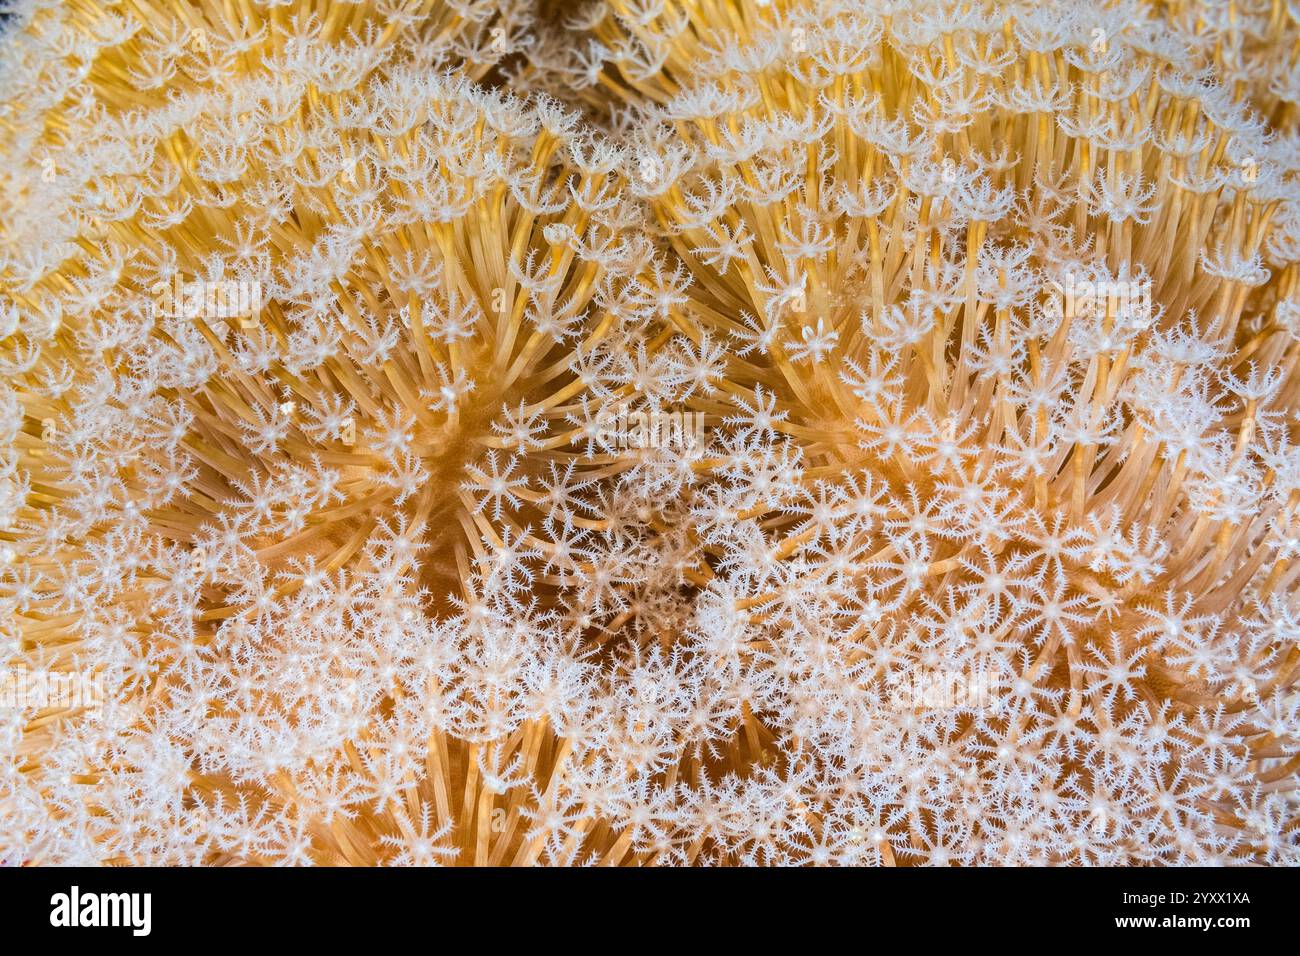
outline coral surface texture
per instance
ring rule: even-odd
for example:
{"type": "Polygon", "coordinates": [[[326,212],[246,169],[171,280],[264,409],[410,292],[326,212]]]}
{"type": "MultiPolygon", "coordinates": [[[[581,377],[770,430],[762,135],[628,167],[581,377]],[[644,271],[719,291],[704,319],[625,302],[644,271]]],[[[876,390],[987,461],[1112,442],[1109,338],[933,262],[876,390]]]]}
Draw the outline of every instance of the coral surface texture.
{"type": "Polygon", "coordinates": [[[1300,2],[1290,0],[180,0],[0,0],[0,862],[10,865],[1300,865],[1300,2]]]}

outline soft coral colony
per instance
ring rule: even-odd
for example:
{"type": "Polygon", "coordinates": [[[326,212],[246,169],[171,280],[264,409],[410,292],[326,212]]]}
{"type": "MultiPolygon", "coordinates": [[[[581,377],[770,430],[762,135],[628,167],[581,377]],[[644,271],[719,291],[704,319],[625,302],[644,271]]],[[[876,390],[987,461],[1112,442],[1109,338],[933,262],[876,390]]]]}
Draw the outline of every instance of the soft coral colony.
{"type": "Polygon", "coordinates": [[[158,9],[37,10],[26,32],[15,39],[15,111],[60,79],[85,107],[40,111],[45,133],[10,144],[27,162],[9,183],[19,217],[9,232],[7,659],[24,673],[91,669],[113,697],[97,720],[8,713],[7,856],[107,860],[431,861],[464,833],[472,856],[485,863],[487,822],[498,803],[514,813],[494,851],[522,832],[521,802],[503,796],[505,768],[522,762],[544,774],[556,756],[541,703],[517,700],[521,675],[545,702],[548,682],[571,680],[571,635],[591,626],[578,600],[560,604],[564,585],[597,604],[609,578],[586,551],[621,546],[612,501],[570,502],[623,466],[591,442],[597,414],[623,387],[665,309],[650,240],[632,226],[616,150],[575,128],[576,115],[542,99],[531,106],[473,87],[427,4],[264,6],[242,19],[199,8],[171,25],[158,9]],[[196,283],[248,283],[266,303],[256,313],[218,322],[184,292],[196,283]],[[79,85],[50,54],[82,40],[92,68],[79,85]]]}
{"type": "Polygon", "coordinates": [[[555,35],[521,6],[436,0],[28,3],[4,40],[2,325],[1,666],[7,674],[94,673],[106,697],[95,713],[32,699],[1,709],[0,857],[38,862],[374,864],[1297,863],[1300,528],[1300,290],[1298,10],[1279,4],[610,3],[586,8],[555,35]],[[247,322],[164,308],[157,289],[229,281],[254,285],[266,302],[247,322]],[[654,449],[610,437],[628,411],[703,414],[707,441],[654,449]],[[487,87],[549,89],[525,101],[487,87]]]}

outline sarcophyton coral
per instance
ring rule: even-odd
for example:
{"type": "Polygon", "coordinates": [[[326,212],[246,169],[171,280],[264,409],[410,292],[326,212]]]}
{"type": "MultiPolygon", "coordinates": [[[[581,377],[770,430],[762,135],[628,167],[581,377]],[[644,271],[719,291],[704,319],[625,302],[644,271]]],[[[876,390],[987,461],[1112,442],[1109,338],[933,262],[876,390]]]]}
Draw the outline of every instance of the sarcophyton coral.
{"type": "Polygon", "coordinates": [[[1,856],[47,862],[786,864],[790,863],[1296,863],[1300,533],[1297,50],[1300,13],[1278,4],[724,2],[588,6],[556,33],[550,12],[437,2],[238,4],[180,4],[172,14],[128,0],[115,4],[23,4],[5,45],[3,210],[3,660],[10,685],[29,691],[4,709],[1,856]],[[525,102],[474,80],[549,90],[525,102]]]}

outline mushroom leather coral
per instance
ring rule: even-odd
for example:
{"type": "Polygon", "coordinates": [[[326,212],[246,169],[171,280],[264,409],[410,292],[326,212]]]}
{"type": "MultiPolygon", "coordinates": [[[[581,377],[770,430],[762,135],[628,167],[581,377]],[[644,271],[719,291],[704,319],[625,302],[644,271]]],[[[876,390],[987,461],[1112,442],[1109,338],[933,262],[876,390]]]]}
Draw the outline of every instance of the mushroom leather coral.
{"type": "Polygon", "coordinates": [[[1300,141],[1296,129],[1299,10],[1281,3],[936,3],[757,0],[588,4],[561,24],[520,7],[432,2],[205,2],[121,3],[21,3],[5,44],[0,133],[12,161],[0,173],[0,442],[0,667],[15,675],[94,673],[103,705],[0,707],[0,854],[43,862],[377,864],[1297,864],[1300,678],[1300,141]],[[251,287],[256,306],[220,316],[187,289],[251,287]],[[703,421],[701,437],[657,424],[703,421]]]}

